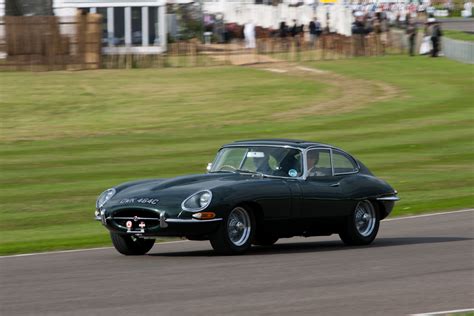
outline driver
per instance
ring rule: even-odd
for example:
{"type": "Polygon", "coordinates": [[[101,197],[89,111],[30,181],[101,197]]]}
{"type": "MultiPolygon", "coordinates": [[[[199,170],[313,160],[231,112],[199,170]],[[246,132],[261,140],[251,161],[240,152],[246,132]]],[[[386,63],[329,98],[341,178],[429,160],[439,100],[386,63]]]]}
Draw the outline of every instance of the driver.
{"type": "Polygon", "coordinates": [[[269,160],[269,156],[270,155],[266,154],[262,157],[254,157],[253,160],[254,164],[256,168],[256,172],[258,172],[266,174],[270,171],[269,160]]]}
{"type": "Polygon", "coordinates": [[[307,165],[308,171],[308,176],[321,176],[325,175],[321,172],[317,170],[317,165],[319,161],[319,151],[315,150],[311,150],[313,151],[309,151],[307,155],[307,159],[308,167],[307,165]]]}

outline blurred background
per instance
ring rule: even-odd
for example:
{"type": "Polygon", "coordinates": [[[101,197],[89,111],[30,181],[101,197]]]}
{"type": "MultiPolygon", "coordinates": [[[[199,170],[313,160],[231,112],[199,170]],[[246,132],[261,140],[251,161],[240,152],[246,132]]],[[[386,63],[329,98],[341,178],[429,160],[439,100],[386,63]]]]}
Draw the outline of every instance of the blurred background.
{"type": "Polygon", "coordinates": [[[378,176],[385,179],[397,189],[402,199],[394,211],[393,216],[473,207],[473,141],[474,25],[471,2],[449,0],[413,2],[323,0],[319,1],[257,1],[73,0],[0,0],[0,231],[0,254],[8,254],[109,245],[108,233],[93,218],[96,197],[105,189],[126,181],[144,178],[160,178],[192,173],[202,173],[221,145],[235,140],[257,138],[294,138],[329,143],[345,149],[359,158],[378,176]]]}

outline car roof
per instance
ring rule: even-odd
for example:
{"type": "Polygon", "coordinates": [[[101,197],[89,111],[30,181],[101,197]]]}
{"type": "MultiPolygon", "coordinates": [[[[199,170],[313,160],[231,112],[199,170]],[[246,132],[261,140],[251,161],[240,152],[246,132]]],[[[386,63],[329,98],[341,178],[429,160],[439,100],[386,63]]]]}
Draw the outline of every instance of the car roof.
{"type": "Polygon", "coordinates": [[[299,148],[304,149],[310,147],[317,146],[324,147],[328,147],[335,148],[327,144],[322,143],[303,140],[288,139],[278,138],[273,139],[264,139],[242,140],[233,142],[222,147],[239,145],[248,146],[264,145],[283,146],[290,146],[299,148]]]}

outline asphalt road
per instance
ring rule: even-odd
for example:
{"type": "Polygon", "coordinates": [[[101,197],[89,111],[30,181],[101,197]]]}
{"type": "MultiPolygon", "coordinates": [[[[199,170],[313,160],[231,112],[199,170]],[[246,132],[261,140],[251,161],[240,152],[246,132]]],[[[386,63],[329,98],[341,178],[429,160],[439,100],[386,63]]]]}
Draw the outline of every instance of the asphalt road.
{"type": "Polygon", "coordinates": [[[141,257],[123,257],[111,249],[106,249],[0,258],[0,314],[5,315],[51,314],[66,315],[296,315],[398,315],[470,308],[474,307],[474,211],[466,211],[452,214],[390,220],[382,222],[379,236],[373,245],[366,247],[344,247],[336,237],[282,239],[272,248],[253,248],[247,255],[228,257],[215,256],[207,242],[179,242],[156,245],[149,255],[141,257]]]}
{"type": "Polygon", "coordinates": [[[472,18],[468,18],[464,19],[458,18],[452,19],[454,18],[448,19],[449,18],[446,19],[439,19],[437,20],[441,22],[443,30],[444,29],[453,30],[457,30],[474,33],[474,19],[472,18]]]}

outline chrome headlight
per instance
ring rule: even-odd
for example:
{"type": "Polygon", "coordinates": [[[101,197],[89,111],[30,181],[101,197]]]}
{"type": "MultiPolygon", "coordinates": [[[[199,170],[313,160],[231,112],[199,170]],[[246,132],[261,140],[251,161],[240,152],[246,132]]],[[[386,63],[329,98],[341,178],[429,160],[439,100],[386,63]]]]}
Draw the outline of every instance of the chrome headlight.
{"type": "Polygon", "coordinates": [[[108,201],[115,195],[116,191],[114,188],[112,188],[103,192],[98,198],[96,202],[96,208],[99,209],[108,201]]]}
{"type": "Polygon", "coordinates": [[[181,206],[183,210],[187,211],[196,212],[200,211],[208,207],[211,202],[212,198],[212,192],[209,190],[203,190],[195,193],[190,196],[183,201],[181,206]]]}

